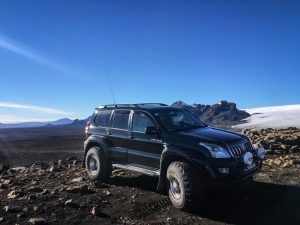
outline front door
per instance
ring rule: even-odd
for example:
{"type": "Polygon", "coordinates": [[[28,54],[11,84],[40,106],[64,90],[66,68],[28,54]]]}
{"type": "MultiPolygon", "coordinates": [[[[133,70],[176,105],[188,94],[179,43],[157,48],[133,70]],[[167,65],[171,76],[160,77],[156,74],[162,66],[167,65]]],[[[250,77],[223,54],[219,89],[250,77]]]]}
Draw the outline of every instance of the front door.
{"type": "Polygon", "coordinates": [[[158,135],[151,135],[145,134],[146,127],[150,126],[157,127],[151,115],[146,112],[140,111],[132,111],[131,118],[131,125],[129,133],[129,137],[131,141],[128,148],[128,162],[133,164],[137,164],[146,167],[154,168],[159,169],[160,165],[160,159],[163,148],[162,138],[158,135]]]}

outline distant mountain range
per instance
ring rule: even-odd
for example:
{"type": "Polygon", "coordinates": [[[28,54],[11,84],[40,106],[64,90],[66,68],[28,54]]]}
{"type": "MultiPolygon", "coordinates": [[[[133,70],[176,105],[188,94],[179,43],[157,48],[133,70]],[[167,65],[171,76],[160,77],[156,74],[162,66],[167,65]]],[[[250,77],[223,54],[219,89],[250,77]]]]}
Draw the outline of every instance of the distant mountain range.
{"type": "MultiPolygon", "coordinates": [[[[171,106],[188,110],[207,124],[222,127],[229,127],[233,126],[235,128],[269,128],[267,127],[275,128],[300,127],[300,105],[292,105],[268,107],[246,109],[242,110],[237,108],[235,103],[233,103],[226,101],[222,101],[219,103],[211,105],[197,104],[188,104],[182,101],[176,101],[171,106]]],[[[0,128],[14,128],[31,127],[54,126],[64,126],[66,125],[71,126],[84,127],[91,117],[82,120],[78,119],[73,120],[68,118],[65,118],[54,121],[44,122],[28,122],[9,124],[0,123],[0,128]]]]}
{"type": "Polygon", "coordinates": [[[0,128],[16,128],[33,127],[52,126],[59,125],[64,125],[71,124],[75,121],[73,120],[68,118],[65,118],[54,121],[42,122],[30,122],[14,123],[10,124],[0,123],[0,128]]]}

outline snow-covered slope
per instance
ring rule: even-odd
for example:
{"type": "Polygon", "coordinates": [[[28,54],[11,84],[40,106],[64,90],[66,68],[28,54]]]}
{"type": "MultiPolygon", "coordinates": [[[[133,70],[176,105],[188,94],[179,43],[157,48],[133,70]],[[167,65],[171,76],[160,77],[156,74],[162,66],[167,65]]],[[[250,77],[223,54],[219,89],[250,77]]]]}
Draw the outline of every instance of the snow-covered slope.
{"type": "Polygon", "coordinates": [[[245,119],[244,118],[245,123],[234,126],[234,128],[279,128],[296,127],[300,128],[300,104],[295,105],[276,106],[268,107],[254,108],[248,109],[244,109],[252,115],[245,119]]]}

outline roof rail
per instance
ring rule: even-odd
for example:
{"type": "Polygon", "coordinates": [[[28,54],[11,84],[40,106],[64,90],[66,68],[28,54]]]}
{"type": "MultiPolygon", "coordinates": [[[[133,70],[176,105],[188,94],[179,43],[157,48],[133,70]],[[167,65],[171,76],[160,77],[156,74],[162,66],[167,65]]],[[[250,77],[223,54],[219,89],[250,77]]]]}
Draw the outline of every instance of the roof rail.
{"type": "Polygon", "coordinates": [[[141,106],[148,105],[153,105],[156,106],[154,105],[161,106],[169,106],[167,104],[161,103],[138,103],[134,105],[143,105],[141,106]]]}
{"type": "Polygon", "coordinates": [[[155,106],[155,105],[160,106],[168,106],[168,105],[161,103],[137,103],[135,104],[111,104],[105,105],[98,107],[98,109],[101,108],[119,108],[123,107],[134,108],[140,108],[140,106],[148,106],[146,105],[152,106],[150,105],[155,106]]]}

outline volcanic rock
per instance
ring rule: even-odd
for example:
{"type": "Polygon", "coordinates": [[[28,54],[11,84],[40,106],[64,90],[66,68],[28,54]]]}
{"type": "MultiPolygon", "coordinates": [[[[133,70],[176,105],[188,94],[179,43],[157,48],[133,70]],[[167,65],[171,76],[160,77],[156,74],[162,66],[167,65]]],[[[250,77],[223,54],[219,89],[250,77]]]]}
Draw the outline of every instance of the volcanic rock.
{"type": "Polygon", "coordinates": [[[7,198],[12,199],[16,198],[18,195],[17,191],[15,190],[12,191],[7,194],[7,198]]]}
{"type": "Polygon", "coordinates": [[[29,187],[27,191],[31,193],[38,193],[43,191],[43,189],[39,187],[31,186],[33,187],[29,187]]]}
{"type": "Polygon", "coordinates": [[[101,211],[101,207],[99,206],[95,206],[94,208],[93,206],[91,213],[95,216],[105,218],[109,218],[109,216],[101,211]]]}
{"type": "Polygon", "coordinates": [[[22,209],[18,206],[4,206],[4,209],[6,213],[16,213],[22,211],[22,209]]]}
{"type": "Polygon", "coordinates": [[[73,180],[70,182],[74,183],[78,183],[83,181],[83,178],[82,177],[78,177],[78,178],[71,179],[73,180]]]}
{"type": "Polygon", "coordinates": [[[25,212],[21,212],[17,214],[17,218],[19,219],[22,218],[26,218],[27,216],[25,212]]]}
{"type": "Polygon", "coordinates": [[[71,207],[72,208],[76,208],[76,209],[80,208],[80,205],[72,201],[74,200],[70,199],[65,202],[65,206],[71,207]]]}
{"type": "Polygon", "coordinates": [[[29,224],[36,225],[47,225],[48,223],[45,219],[41,218],[30,218],[28,222],[29,224]]]}
{"type": "Polygon", "coordinates": [[[241,132],[251,138],[252,141],[255,146],[262,146],[266,149],[266,153],[271,154],[287,154],[291,152],[294,153],[300,152],[300,145],[298,142],[300,138],[300,130],[296,129],[297,128],[279,129],[272,129],[268,128],[270,129],[252,130],[246,129],[241,132]]]}

